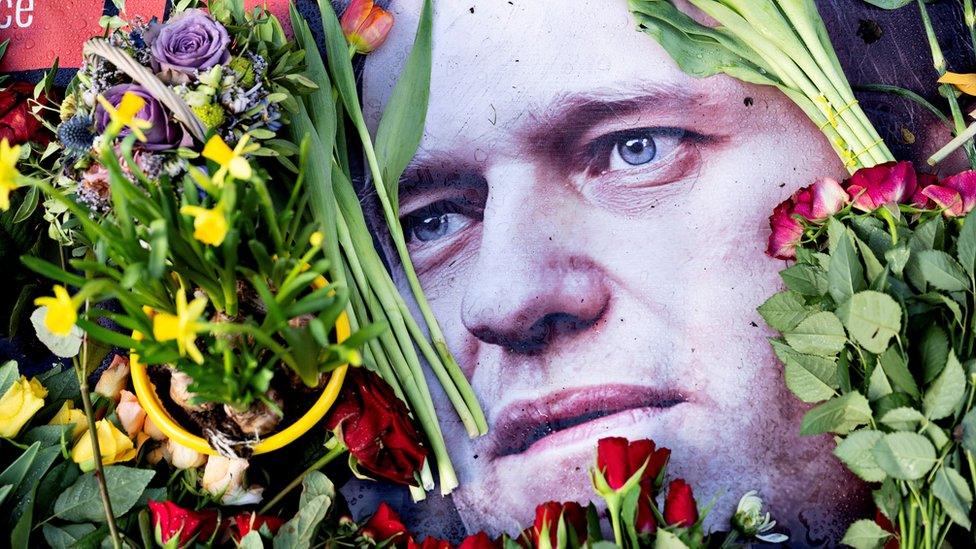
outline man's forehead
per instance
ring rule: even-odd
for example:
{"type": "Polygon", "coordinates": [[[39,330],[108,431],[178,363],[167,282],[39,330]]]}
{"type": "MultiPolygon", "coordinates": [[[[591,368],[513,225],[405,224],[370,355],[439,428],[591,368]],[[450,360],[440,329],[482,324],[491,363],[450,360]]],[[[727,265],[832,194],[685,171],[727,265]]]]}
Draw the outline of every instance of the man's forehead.
{"type": "MultiPolygon", "coordinates": [[[[434,51],[428,129],[486,131],[512,125],[539,113],[532,110],[548,110],[562,97],[573,97],[602,90],[641,92],[638,88],[671,85],[697,87],[694,80],[682,74],[655,42],[635,29],[624,0],[575,0],[570,8],[565,2],[550,0],[508,2],[495,1],[435,2],[434,51]]],[[[398,21],[386,44],[368,57],[364,75],[365,104],[368,118],[375,125],[412,44],[421,0],[396,0],[389,5],[398,21]]]]}

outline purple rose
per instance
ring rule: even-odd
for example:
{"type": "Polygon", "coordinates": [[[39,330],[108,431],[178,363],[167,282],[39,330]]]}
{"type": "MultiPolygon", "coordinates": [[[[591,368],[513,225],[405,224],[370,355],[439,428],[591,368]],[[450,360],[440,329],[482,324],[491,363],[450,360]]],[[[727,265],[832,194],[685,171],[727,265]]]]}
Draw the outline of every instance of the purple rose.
{"type": "Polygon", "coordinates": [[[199,70],[206,70],[216,65],[227,63],[230,58],[229,47],[230,39],[226,29],[219,23],[213,20],[207,12],[197,9],[189,9],[151,30],[149,38],[153,55],[159,71],[174,71],[184,73],[189,73],[199,70]]]}
{"type": "MultiPolygon", "coordinates": [[[[103,93],[105,98],[112,106],[118,106],[126,92],[131,92],[143,98],[147,102],[142,110],[137,113],[136,118],[147,120],[152,123],[152,127],[144,131],[147,141],[141,145],[146,149],[155,151],[173,149],[185,143],[186,135],[181,125],[171,119],[169,113],[162,104],[152,97],[150,93],[140,86],[135,84],[121,84],[111,87],[103,93]]],[[[96,125],[99,132],[103,132],[110,122],[109,113],[98,103],[95,112],[96,125]]],[[[130,129],[124,128],[120,135],[128,135],[130,129]]]]}

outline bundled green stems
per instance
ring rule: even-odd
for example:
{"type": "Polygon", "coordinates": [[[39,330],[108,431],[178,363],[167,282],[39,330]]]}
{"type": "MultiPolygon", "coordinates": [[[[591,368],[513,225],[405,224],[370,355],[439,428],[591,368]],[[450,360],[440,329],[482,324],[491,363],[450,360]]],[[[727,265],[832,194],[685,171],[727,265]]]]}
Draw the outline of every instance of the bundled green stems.
{"type": "MultiPolygon", "coordinates": [[[[470,384],[449,351],[412,266],[396,211],[397,182],[419,143],[426,111],[430,72],[430,5],[425,6],[415,45],[375,137],[369,134],[359,102],[351,60],[356,51],[347,44],[339,22],[330,5],[320,4],[328,54],[328,68],[319,54],[307,23],[293,9],[292,22],[298,42],[305,46],[309,77],[321,86],[301,104],[290,126],[297,141],[306,140],[311,150],[305,193],[309,198],[313,219],[329,240],[325,248],[334,269],[335,280],[348,286],[350,299],[347,311],[354,330],[358,324],[385,323],[391,328],[367,343],[364,352],[366,363],[375,369],[406,403],[426,434],[437,467],[441,492],[449,494],[458,483],[440,425],[420,357],[427,362],[470,437],[486,433],[487,423],[470,384]],[[404,273],[426,325],[426,333],[413,316],[377,249],[351,178],[345,129],[347,120],[354,126],[366,157],[372,181],[404,273]]],[[[428,469],[421,474],[424,488],[434,487],[428,469]]],[[[414,490],[414,498],[423,497],[423,490],[414,490]]]]}

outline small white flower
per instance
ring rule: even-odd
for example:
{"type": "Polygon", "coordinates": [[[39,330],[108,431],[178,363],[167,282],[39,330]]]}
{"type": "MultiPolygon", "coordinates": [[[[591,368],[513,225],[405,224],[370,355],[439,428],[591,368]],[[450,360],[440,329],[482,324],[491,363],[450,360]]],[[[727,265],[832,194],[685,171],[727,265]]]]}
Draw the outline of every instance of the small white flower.
{"type": "Polygon", "coordinates": [[[769,543],[781,543],[787,540],[788,536],[770,531],[775,527],[776,523],[767,512],[763,514],[764,501],[758,496],[757,491],[750,491],[743,495],[738,504],[736,512],[732,519],[732,524],[735,529],[747,537],[754,537],[759,540],[769,543]]]}

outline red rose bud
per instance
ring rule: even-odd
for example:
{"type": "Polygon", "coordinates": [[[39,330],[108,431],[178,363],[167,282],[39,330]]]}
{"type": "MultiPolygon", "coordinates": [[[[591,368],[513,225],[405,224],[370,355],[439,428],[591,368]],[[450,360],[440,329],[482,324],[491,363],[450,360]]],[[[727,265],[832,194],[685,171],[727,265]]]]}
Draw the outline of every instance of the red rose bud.
{"type": "Polygon", "coordinates": [[[641,492],[639,496],[634,526],[639,534],[650,534],[655,532],[657,528],[657,524],[653,509],[653,490],[646,487],[644,481],[641,482],[641,492]]]}
{"type": "Polygon", "coordinates": [[[936,184],[928,184],[921,190],[921,194],[943,208],[945,217],[959,217],[967,215],[976,205],[976,171],[969,170],[946,178],[936,184]]]}
{"type": "Polygon", "coordinates": [[[409,537],[407,530],[397,513],[389,506],[385,502],[381,502],[377,510],[361,529],[361,533],[363,536],[371,539],[378,543],[387,541],[396,542],[401,536],[405,536],[409,537]]]}
{"type": "Polygon", "coordinates": [[[620,490],[631,477],[635,475],[646,462],[647,465],[641,475],[641,480],[650,480],[652,484],[664,467],[670,455],[670,450],[666,448],[656,449],[653,441],[645,439],[632,442],[620,437],[610,437],[598,440],[597,457],[597,468],[603,475],[610,488],[614,490],[620,490]]]}
{"type": "MultiPolygon", "coordinates": [[[[44,145],[50,141],[50,134],[40,121],[31,113],[31,102],[33,98],[34,85],[24,82],[16,82],[0,91],[0,140],[7,139],[10,145],[16,145],[32,141],[44,145]]],[[[42,94],[38,99],[39,103],[43,104],[47,102],[47,98],[42,94]]]]}
{"type": "Polygon", "coordinates": [[[664,511],[663,515],[667,524],[671,526],[690,527],[696,523],[699,517],[696,502],[693,495],[692,488],[682,479],[675,479],[669,485],[665,501],[664,511]]]}
{"type": "Polygon", "coordinates": [[[563,547],[568,545],[568,540],[557,539],[559,528],[559,520],[563,521],[567,532],[575,532],[578,545],[587,537],[587,528],[586,513],[583,507],[575,502],[568,502],[562,503],[551,501],[537,506],[535,522],[528,536],[533,547],[539,549],[549,549],[553,547],[563,547]]]}
{"type": "Polygon", "coordinates": [[[174,549],[186,547],[195,539],[208,539],[216,529],[218,516],[216,512],[211,510],[198,512],[182,508],[171,501],[158,502],[150,500],[148,504],[154,526],[155,540],[158,545],[167,549],[174,549]]]}
{"type": "Polygon", "coordinates": [[[889,162],[868,168],[863,168],[854,173],[846,182],[846,191],[855,207],[861,210],[870,212],[885,204],[891,203],[896,204],[913,202],[917,196],[917,175],[910,161],[889,162]]]}
{"type": "Polygon", "coordinates": [[[349,369],[339,398],[326,419],[326,427],[335,432],[357,462],[357,467],[374,476],[399,484],[416,485],[415,475],[423,466],[426,456],[419,433],[409,417],[406,405],[396,397],[391,387],[376,374],[364,368],[355,367],[349,369]]]}
{"type": "Polygon", "coordinates": [[[479,533],[465,537],[457,547],[457,549],[501,549],[503,546],[500,539],[496,539],[492,540],[485,532],[479,532],[479,533]]]}
{"type": "Polygon", "coordinates": [[[788,199],[778,205],[769,219],[771,231],[767,248],[767,254],[778,259],[795,259],[795,249],[799,244],[803,235],[803,224],[795,216],[800,216],[812,222],[820,222],[841,210],[847,204],[847,196],[844,190],[836,180],[829,178],[822,178],[812,184],[797,191],[788,199]]]}
{"type": "Polygon", "coordinates": [[[260,532],[262,526],[266,526],[268,530],[271,534],[275,534],[285,522],[283,519],[276,517],[259,515],[255,513],[242,513],[233,517],[233,522],[237,529],[237,534],[234,539],[238,541],[252,531],[256,531],[260,532]]]}
{"type": "Polygon", "coordinates": [[[391,13],[381,7],[375,6],[373,0],[353,0],[344,12],[340,21],[342,30],[348,42],[355,48],[358,53],[367,54],[378,48],[386,39],[393,25],[394,19],[391,13]]]}

